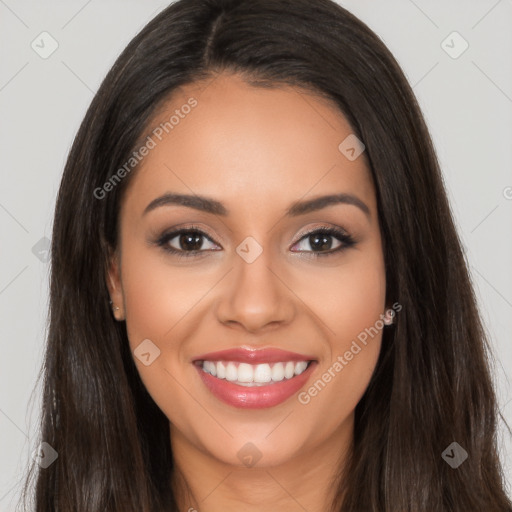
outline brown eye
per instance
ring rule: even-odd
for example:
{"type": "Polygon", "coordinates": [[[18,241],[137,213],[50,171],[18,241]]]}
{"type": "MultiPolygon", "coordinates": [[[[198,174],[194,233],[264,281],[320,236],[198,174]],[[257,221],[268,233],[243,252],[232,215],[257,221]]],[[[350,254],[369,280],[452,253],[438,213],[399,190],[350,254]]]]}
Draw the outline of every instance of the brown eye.
{"type": "Polygon", "coordinates": [[[179,256],[194,256],[200,253],[214,250],[218,247],[210,238],[210,237],[200,230],[188,228],[186,229],[182,229],[167,233],[161,236],[157,243],[161,247],[168,252],[181,255],[179,256]]]}
{"type": "Polygon", "coordinates": [[[203,244],[202,235],[196,232],[189,232],[191,233],[182,234],[178,236],[178,244],[180,247],[180,249],[187,250],[200,250],[203,244]]]}
{"type": "Polygon", "coordinates": [[[354,239],[349,235],[343,232],[333,228],[320,228],[304,235],[301,239],[295,246],[299,246],[299,252],[309,252],[316,256],[322,256],[336,253],[354,245],[355,243],[354,239]]]}

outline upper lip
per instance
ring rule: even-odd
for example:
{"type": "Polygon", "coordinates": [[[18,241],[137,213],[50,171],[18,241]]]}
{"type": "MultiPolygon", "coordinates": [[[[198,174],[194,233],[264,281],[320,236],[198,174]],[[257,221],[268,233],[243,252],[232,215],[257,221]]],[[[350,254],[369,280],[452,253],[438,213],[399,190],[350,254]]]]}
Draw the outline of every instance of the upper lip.
{"type": "Polygon", "coordinates": [[[230,361],[247,363],[252,364],[271,362],[304,361],[310,361],[315,359],[314,357],[294,352],[273,348],[252,349],[240,347],[207,353],[194,357],[193,362],[204,361],[230,361]]]}

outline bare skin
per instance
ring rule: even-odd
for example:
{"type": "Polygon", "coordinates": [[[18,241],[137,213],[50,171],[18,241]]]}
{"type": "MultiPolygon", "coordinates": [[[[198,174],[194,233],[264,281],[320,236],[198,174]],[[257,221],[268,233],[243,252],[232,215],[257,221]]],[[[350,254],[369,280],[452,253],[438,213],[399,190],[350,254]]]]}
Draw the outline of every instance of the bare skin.
{"type": "MultiPolygon", "coordinates": [[[[266,89],[250,87],[239,76],[221,74],[199,93],[199,84],[190,84],[175,93],[150,126],[156,126],[193,96],[199,103],[146,155],[127,188],[121,210],[119,247],[111,262],[107,283],[119,322],[125,320],[132,352],[147,338],[159,348],[160,354],[148,367],[134,357],[140,375],[151,396],[171,422],[171,443],[177,471],[173,483],[183,511],[219,512],[264,510],[326,512],[332,496],[331,478],[342,465],[353,440],[354,410],[367,387],[378,358],[383,331],[374,336],[340,371],[332,371],[333,362],[346,353],[363,330],[375,325],[386,309],[385,272],[374,186],[364,153],[352,162],[337,147],[353,131],[343,116],[328,102],[297,88],[266,89]],[[206,388],[192,362],[198,354],[242,346],[256,349],[271,347],[312,355],[319,363],[302,392],[306,391],[331,367],[331,379],[318,393],[301,403],[297,394],[276,406],[260,409],[240,409],[219,400],[206,388]],[[180,258],[156,243],[162,233],[190,226],[205,232],[200,254],[180,258]],[[145,209],[154,199],[168,192],[206,196],[222,203],[230,214],[223,216],[169,203],[143,214],[145,209]],[[341,192],[355,196],[367,206],[368,214],[353,204],[337,203],[295,217],[285,213],[292,203],[341,192]],[[349,234],[356,242],[338,251],[345,243],[328,234],[329,249],[318,249],[305,233],[319,227],[335,228],[349,234]],[[264,251],[250,264],[235,249],[248,237],[253,237],[264,251]],[[247,467],[237,454],[250,441],[262,456],[253,467],[247,467]]],[[[177,234],[165,245],[186,252],[177,234]]]]}

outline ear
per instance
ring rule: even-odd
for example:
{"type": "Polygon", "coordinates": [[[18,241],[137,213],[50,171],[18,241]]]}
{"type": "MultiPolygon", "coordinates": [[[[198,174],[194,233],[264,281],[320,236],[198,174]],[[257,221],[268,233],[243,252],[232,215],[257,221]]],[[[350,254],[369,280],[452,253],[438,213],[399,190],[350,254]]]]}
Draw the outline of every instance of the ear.
{"type": "Polygon", "coordinates": [[[125,316],[124,300],[120,272],[120,258],[117,250],[110,253],[109,260],[107,267],[106,278],[106,282],[112,304],[110,305],[114,316],[118,321],[124,320],[125,316]]]}

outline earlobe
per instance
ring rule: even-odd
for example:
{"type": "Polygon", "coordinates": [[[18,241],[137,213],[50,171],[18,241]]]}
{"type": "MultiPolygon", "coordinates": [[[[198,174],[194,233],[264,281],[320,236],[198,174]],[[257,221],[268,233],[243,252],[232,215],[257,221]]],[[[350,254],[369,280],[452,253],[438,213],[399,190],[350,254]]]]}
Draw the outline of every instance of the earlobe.
{"type": "Polygon", "coordinates": [[[109,258],[108,266],[106,274],[106,282],[110,297],[110,301],[109,302],[114,316],[116,320],[120,321],[124,320],[124,304],[120,274],[120,270],[119,257],[117,252],[112,252],[109,258]]]}
{"type": "Polygon", "coordinates": [[[392,307],[386,307],[383,320],[385,325],[391,325],[394,323],[395,311],[392,307]]]}

